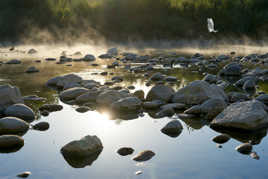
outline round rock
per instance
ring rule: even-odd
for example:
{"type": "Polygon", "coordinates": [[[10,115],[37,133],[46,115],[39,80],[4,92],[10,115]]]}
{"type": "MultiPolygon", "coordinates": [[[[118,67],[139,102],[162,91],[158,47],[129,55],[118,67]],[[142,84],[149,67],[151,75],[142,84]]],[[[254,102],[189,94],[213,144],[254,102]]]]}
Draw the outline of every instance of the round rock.
{"type": "Polygon", "coordinates": [[[123,156],[131,155],[134,151],[134,149],[127,147],[123,147],[121,148],[116,152],[120,155],[123,156]]]}
{"type": "Polygon", "coordinates": [[[155,153],[153,151],[147,150],[145,151],[144,151],[138,154],[132,158],[134,161],[140,162],[147,161],[154,157],[155,155],[155,153]]]}
{"type": "Polygon", "coordinates": [[[5,115],[8,116],[16,117],[21,119],[27,122],[31,122],[35,120],[35,115],[32,109],[27,106],[23,104],[16,104],[9,106],[5,111],[5,115]]]}
{"type": "Polygon", "coordinates": [[[212,137],[212,141],[216,142],[214,143],[222,144],[227,142],[231,139],[230,138],[227,134],[222,134],[217,136],[213,138],[212,137]]]}
{"type": "Polygon", "coordinates": [[[235,150],[236,150],[242,154],[250,154],[252,150],[252,145],[248,143],[243,143],[245,144],[242,144],[236,147],[235,150]]]}
{"type": "Polygon", "coordinates": [[[21,135],[25,134],[28,130],[29,128],[29,124],[23,120],[20,119],[15,117],[6,117],[1,119],[0,120],[0,135],[9,134],[16,134],[21,135]]]}

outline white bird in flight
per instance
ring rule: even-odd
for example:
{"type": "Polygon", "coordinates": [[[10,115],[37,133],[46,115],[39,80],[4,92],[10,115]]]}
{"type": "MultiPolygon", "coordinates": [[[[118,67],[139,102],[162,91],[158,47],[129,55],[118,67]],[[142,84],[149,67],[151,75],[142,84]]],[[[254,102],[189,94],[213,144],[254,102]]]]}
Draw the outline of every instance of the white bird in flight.
{"type": "Polygon", "coordinates": [[[214,23],[212,18],[207,18],[208,28],[208,30],[210,33],[213,32],[215,33],[218,32],[218,31],[214,29],[214,23]]]}

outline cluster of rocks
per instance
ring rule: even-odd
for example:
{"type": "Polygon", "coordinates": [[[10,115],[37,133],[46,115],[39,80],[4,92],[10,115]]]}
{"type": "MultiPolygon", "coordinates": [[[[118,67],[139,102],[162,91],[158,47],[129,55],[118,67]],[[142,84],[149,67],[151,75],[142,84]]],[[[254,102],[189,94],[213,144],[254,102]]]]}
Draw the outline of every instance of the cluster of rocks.
{"type": "MultiPolygon", "coordinates": [[[[0,116],[1,114],[0,123],[0,152],[14,152],[19,150],[24,145],[24,141],[22,137],[30,128],[41,131],[45,131],[49,128],[49,124],[47,122],[43,122],[32,125],[31,123],[36,119],[34,111],[29,107],[24,104],[24,97],[21,96],[20,90],[16,87],[9,85],[0,85],[0,95],[1,99],[0,104],[0,116]]],[[[25,98],[29,100],[29,96],[25,98]]]]}

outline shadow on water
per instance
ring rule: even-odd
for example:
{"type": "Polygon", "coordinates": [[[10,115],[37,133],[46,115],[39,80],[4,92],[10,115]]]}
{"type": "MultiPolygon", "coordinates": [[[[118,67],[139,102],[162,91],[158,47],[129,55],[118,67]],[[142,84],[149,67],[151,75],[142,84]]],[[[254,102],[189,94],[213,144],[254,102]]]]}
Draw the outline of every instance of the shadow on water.
{"type": "Polygon", "coordinates": [[[266,128],[256,131],[252,132],[248,131],[239,131],[235,130],[217,129],[212,129],[214,130],[221,133],[227,134],[232,138],[243,143],[250,143],[254,145],[256,145],[260,144],[262,140],[267,134],[267,128],[266,128]]]}

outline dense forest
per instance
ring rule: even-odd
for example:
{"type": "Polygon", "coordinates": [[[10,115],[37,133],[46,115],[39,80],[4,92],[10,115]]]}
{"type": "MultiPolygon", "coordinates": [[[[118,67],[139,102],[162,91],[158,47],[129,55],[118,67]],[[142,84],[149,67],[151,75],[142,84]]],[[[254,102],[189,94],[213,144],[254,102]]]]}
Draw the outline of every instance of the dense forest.
{"type": "Polygon", "coordinates": [[[163,39],[169,40],[186,39],[212,38],[239,37],[246,36],[255,39],[260,39],[266,36],[268,29],[268,0],[0,0],[0,40],[5,41],[18,41],[27,38],[37,41],[43,41],[47,36],[56,41],[68,39],[96,38],[100,36],[113,41],[122,41],[142,39],[142,40],[163,39]],[[215,26],[220,32],[216,34],[209,34],[207,30],[206,18],[211,17],[215,20],[215,26]]]}

